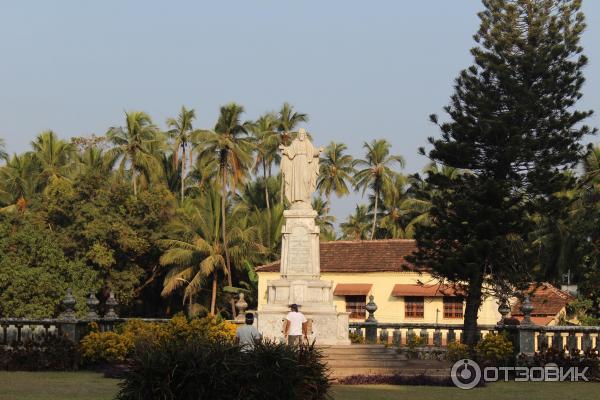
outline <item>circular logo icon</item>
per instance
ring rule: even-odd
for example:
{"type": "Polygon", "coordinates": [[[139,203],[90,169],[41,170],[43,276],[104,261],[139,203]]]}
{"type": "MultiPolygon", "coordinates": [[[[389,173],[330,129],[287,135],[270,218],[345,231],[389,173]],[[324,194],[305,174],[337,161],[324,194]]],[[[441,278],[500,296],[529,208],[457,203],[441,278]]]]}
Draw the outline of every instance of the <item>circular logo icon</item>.
{"type": "Polygon", "coordinates": [[[468,359],[462,359],[454,363],[451,370],[451,378],[453,383],[458,387],[462,389],[472,389],[480,382],[482,375],[480,367],[475,361],[468,359]]]}

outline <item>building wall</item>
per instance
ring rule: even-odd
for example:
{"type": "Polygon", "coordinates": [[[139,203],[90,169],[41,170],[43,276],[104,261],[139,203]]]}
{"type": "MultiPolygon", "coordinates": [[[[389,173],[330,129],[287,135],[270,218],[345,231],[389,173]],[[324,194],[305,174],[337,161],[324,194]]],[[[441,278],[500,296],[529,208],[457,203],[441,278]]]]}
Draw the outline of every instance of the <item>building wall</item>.
{"type": "MultiPolygon", "coordinates": [[[[425,273],[420,274],[415,272],[369,272],[367,273],[323,273],[320,279],[333,281],[334,285],[340,283],[365,283],[372,284],[371,293],[378,308],[374,315],[379,322],[420,322],[435,323],[437,314],[437,323],[462,324],[462,319],[443,319],[443,297],[425,297],[424,304],[424,318],[413,318],[405,319],[404,314],[404,302],[402,297],[391,297],[392,290],[395,284],[416,284],[421,282],[427,285],[436,283],[429,274],[425,273]]],[[[498,304],[495,298],[485,298],[479,313],[478,324],[496,324],[500,319],[500,315],[497,310],[498,304]]],[[[258,272],[259,310],[267,301],[267,281],[279,279],[279,272],[258,272]]],[[[345,298],[341,296],[334,296],[334,302],[338,311],[345,311],[345,298]]]]}

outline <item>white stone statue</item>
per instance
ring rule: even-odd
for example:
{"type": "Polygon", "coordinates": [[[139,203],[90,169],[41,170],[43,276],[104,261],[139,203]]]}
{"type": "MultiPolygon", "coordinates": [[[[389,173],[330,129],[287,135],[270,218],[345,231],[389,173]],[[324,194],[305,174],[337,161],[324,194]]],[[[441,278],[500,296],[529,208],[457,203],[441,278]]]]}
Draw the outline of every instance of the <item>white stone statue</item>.
{"type": "Polygon", "coordinates": [[[311,199],[316,187],[316,183],[319,172],[319,155],[323,151],[323,147],[316,149],[307,137],[305,129],[299,129],[298,136],[289,146],[280,145],[279,148],[282,152],[281,166],[284,182],[284,192],[287,199],[291,204],[292,208],[311,208],[311,199]]]}

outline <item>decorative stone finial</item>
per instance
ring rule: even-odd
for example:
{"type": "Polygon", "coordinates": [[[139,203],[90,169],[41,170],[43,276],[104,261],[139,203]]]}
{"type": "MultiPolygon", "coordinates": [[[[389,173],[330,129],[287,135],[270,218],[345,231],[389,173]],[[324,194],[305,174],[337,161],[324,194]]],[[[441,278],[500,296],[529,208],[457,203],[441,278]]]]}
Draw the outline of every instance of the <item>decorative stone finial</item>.
{"type": "Polygon", "coordinates": [[[60,314],[59,319],[75,319],[75,310],[76,300],[72,293],[72,289],[67,287],[67,292],[62,302],[64,309],[64,311],[60,314]]]}
{"type": "Polygon", "coordinates": [[[115,310],[115,307],[119,305],[112,291],[110,291],[109,297],[105,303],[108,308],[108,310],[104,316],[105,319],[116,319],[119,317],[118,316],[115,310]]]}
{"type": "Polygon", "coordinates": [[[523,312],[524,316],[523,320],[520,325],[532,325],[533,323],[531,319],[531,314],[533,310],[533,306],[530,300],[530,299],[529,295],[525,295],[525,297],[521,305],[521,311],[523,312]]]}
{"type": "Polygon", "coordinates": [[[504,325],[504,322],[507,316],[510,311],[510,308],[506,300],[506,298],[502,298],[501,302],[498,308],[498,311],[501,315],[501,320],[497,323],[500,325],[504,325]]]}
{"type": "Polygon", "coordinates": [[[374,296],[370,294],[369,299],[369,303],[367,303],[365,307],[369,314],[368,319],[367,317],[366,322],[377,322],[377,321],[374,316],[375,312],[378,308],[374,301],[374,296]]]}
{"type": "Polygon", "coordinates": [[[86,301],[87,309],[88,307],[87,319],[93,320],[99,318],[98,311],[99,301],[96,296],[92,293],[90,293],[90,294],[86,301]]]}
{"type": "Polygon", "coordinates": [[[248,305],[244,297],[244,293],[239,293],[239,298],[237,302],[236,301],[235,306],[237,310],[237,319],[242,320],[246,319],[245,318],[245,311],[248,307],[248,305]]]}

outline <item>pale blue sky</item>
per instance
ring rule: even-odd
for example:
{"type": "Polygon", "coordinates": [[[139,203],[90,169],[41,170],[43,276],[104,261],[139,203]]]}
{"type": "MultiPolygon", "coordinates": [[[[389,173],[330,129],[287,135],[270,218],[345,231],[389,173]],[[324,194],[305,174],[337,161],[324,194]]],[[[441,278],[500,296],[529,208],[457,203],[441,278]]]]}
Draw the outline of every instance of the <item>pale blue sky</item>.
{"type": "MultiPolygon", "coordinates": [[[[0,136],[5,138],[9,152],[27,151],[29,143],[41,130],[52,129],[61,137],[104,133],[109,126],[122,124],[124,110],[145,110],[160,126],[183,105],[196,109],[199,127],[213,127],[220,105],[234,100],[246,106],[248,120],[265,111],[277,109],[286,100],[311,116],[307,128],[314,135],[316,145],[324,145],[333,140],[346,143],[354,156],[362,155],[362,142],[384,137],[393,144],[393,151],[407,158],[406,173],[420,170],[428,161],[417,155],[417,148],[439,132],[428,121],[428,114],[439,113],[448,100],[456,74],[471,63],[469,52],[478,23],[476,14],[482,7],[479,0],[363,1],[141,1],[107,0],[94,2],[77,0],[33,1],[0,1],[0,136]]],[[[596,38],[600,38],[600,2],[587,0],[584,5],[589,25],[583,41],[590,60],[581,107],[600,111],[600,50],[596,38]]],[[[333,202],[333,211],[341,220],[361,197],[357,195],[333,202]]],[[[588,122],[600,127],[600,118],[596,116],[588,122]]]]}

